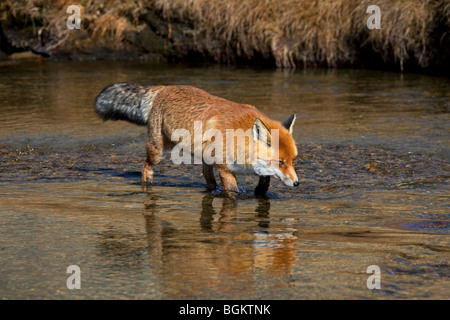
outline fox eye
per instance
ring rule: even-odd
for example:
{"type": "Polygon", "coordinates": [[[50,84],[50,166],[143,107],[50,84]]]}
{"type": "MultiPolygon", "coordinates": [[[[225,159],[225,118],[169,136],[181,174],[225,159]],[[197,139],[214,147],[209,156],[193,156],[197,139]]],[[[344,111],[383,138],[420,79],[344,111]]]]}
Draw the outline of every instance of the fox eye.
{"type": "Polygon", "coordinates": [[[277,162],[279,163],[279,166],[283,166],[286,164],[282,161],[277,162]]]}

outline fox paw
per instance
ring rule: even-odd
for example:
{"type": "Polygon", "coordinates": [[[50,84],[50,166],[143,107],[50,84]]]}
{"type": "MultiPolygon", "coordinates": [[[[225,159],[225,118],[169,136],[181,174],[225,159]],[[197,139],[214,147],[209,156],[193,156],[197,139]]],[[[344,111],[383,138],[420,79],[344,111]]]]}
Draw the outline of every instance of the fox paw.
{"type": "Polygon", "coordinates": [[[223,190],[221,186],[216,186],[216,188],[212,190],[209,190],[210,194],[215,195],[219,195],[223,194],[223,190]]]}

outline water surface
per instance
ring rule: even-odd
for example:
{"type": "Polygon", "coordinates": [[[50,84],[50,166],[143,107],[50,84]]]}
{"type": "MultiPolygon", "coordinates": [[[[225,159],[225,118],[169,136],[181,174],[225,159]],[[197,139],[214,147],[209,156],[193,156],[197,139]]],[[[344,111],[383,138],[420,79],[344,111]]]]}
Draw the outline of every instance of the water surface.
{"type": "MultiPolygon", "coordinates": [[[[342,299],[449,298],[450,216],[449,187],[450,150],[449,111],[450,83],[448,79],[421,75],[349,70],[301,70],[295,72],[224,67],[192,67],[131,62],[24,62],[0,66],[0,294],[2,299],[72,299],[87,298],[110,299],[342,299]],[[206,194],[200,166],[175,166],[166,158],[157,169],[154,186],[146,190],[140,186],[140,172],[144,158],[145,128],[122,122],[102,122],[93,111],[94,98],[106,85],[121,81],[149,84],[190,84],[234,101],[253,104],[275,119],[283,120],[294,112],[298,115],[294,133],[299,152],[296,168],[302,185],[292,190],[273,180],[268,199],[256,199],[250,193],[234,201],[206,194]],[[81,270],[81,290],[69,290],[66,286],[68,265],[78,265],[81,270]],[[366,285],[369,265],[378,265],[381,271],[381,290],[369,290],[366,285]]],[[[238,180],[249,192],[256,185],[256,178],[238,176],[238,180]]]]}

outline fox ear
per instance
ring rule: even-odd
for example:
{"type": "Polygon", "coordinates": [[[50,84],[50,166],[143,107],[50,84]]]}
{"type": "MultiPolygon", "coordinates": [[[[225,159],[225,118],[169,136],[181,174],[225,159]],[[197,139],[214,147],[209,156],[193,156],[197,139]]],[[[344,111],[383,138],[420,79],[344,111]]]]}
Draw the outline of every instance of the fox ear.
{"type": "Polygon", "coordinates": [[[292,134],[293,130],[293,128],[296,118],[296,114],[292,114],[289,118],[284,121],[282,125],[287,129],[288,129],[291,134],[292,134]]]}
{"type": "Polygon", "coordinates": [[[271,137],[269,129],[266,126],[259,118],[257,118],[254,123],[253,128],[253,139],[255,142],[258,141],[265,143],[269,148],[271,145],[271,137]]]}

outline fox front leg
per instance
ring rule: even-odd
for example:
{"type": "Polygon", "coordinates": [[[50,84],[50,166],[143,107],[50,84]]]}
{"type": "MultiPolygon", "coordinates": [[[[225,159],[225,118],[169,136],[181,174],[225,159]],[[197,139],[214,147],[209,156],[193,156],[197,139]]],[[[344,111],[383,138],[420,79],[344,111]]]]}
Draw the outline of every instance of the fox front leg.
{"type": "Polygon", "coordinates": [[[258,184],[254,192],[256,196],[264,196],[267,192],[269,188],[270,182],[270,176],[260,176],[258,184]]]}
{"type": "Polygon", "coordinates": [[[234,173],[227,169],[228,168],[221,167],[217,167],[221,181],[222,185],[223,191],[226,195],[230,197],[234,197],[238,194],[240,193],[234,173]]]}

